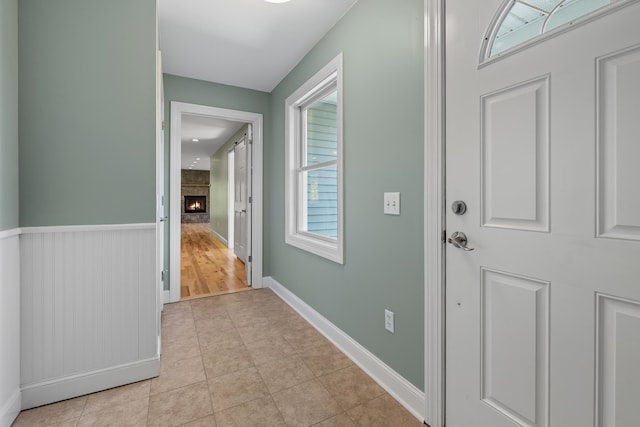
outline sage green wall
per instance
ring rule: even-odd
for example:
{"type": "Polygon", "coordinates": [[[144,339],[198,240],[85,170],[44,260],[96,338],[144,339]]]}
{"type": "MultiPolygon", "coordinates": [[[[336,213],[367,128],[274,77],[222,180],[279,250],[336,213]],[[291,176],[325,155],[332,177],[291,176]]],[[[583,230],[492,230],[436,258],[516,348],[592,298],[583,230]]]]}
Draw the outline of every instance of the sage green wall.
{"type": "Polygon", "coordinates": [[[210,222],[211,230],[214,231],[223,238],[228,240],[228,153],[237,141],[241,139],[248,129],[248,125],[245,125],[224,144],[210,159],[210,181],[211,185],[210,192],[210,222]]]}
{"type": "MultiPolygon", "coordinates": [[[[166,200],[170,200],[169,188],[170,176],[170,125],[171,121],[170,114],[172,101],[196,104],[262,114],[264,127],[263,142],[267,143],[267,134],[269,126],[269,93],[182,77],[168,74],[164,74],[165,124],[165,190],[166,200]]],[[[169,245],[176,244],[167,238],[165,242],[165,266],[169,270],[169,245]]],[[[268,273],[268,254],[264,254],[264,272],[268,273]]],[[[168,221],[165,226],[165,236],[169,236],[169,226],[168,221]]],[[[165,290],[171,286],[168,278],[165,282],[165,290]]],[[[265,207],[269,205],[269,201],[266,196],[264,202],[265,207]]],[[[265,230],[264,234],[267,235],[269,231],[265,230]]]]}
{"type": "Polygon", "coordinates": [[[155,223],[155,158],[156,0],[19,0],[19,30],[20,170],[20,226],[36,226],[135,223],[155,223]]]}
{"type": "Polygon", "coordinates": [[[0,231],[19,227],[18,212],[18,75],[18,0],[0,0],[0,231]]]}
{"type": "Polygon", "coordinates": [[[272,277],[286,287],[412,383],[422,389],[424,385],[423,172],[423,48],[423,0],[368,0],[358,2],[273,91],[271,99],[272,126],[265,150],[266,196],[269,200],[265,228],[268,232],[264,252],[270,254],[269,270],[272,277]],[[284,173],[285,169],[284,126],[285,98],[340,52],[344,52],[344,169],[345,201],[345,265],[340,265],[284,244],[284,173]],[[402,216],[383,216],[383,195],[385,191],[401,191],[402,216]],[[395,335],[384,331],[384,308],[395,311],[395,335]]]}

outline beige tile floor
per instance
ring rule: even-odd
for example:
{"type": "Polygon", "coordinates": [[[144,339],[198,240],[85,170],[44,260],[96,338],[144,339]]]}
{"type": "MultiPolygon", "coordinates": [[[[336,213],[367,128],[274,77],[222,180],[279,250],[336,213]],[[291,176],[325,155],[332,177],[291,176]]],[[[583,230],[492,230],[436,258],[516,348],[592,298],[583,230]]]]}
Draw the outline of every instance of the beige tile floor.
{"type": "Polygon", "coordinates": [[[166,305],[162,318],[163,349],[160,374],[157,378],[25,411],[20,414],[12,426],[54,426],[59,427],[92,426],[311,426],[325,427],[370,426],[398,427],[405,426],[424,426],[343,354],[270,290],[265,289],[204,298],[166,305]]]}

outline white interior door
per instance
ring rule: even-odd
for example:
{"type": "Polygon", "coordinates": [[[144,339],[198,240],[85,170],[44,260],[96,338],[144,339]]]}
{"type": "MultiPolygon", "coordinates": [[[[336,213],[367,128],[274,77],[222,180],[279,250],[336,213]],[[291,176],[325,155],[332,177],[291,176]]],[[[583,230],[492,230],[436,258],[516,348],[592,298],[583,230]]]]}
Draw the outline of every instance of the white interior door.
{"type": "Polygon", "coordinates": [[[229,249],[234,249],[235,235],[234,237],[235,225],[234,217],[235,215],[235,172],[235,149],[231,149],[228,153],[228,172],[227,176],[228,180],[228,195],[227,199],[228,207],[227,211],[228,217],[227,245],[229,249]]]}
{"type": "Polygon", "coordinates": [[[246,136],[236,144],[234,158],[234,247],[234,251],[237,257],[246,264],[247,262],[247,241],[248,237],[247,230],[247,210],[248,206],[247,199],[247,140],[246,136]]]}
{"type": "Polygon", "coordinates": [[[446,253],[446,427],[560,426],[632,427],[640,424],[640,175],[640,2],[630,5],[479,68],[478,51],[486,31],[503,0],[447,0],[446,5],[446,152],[447,236],[457,231],[465,233],[472,252],[448,243],[446,253]],[[455,200],[466,201],[467,212],[457,216],[450,207],[455,200]]]}

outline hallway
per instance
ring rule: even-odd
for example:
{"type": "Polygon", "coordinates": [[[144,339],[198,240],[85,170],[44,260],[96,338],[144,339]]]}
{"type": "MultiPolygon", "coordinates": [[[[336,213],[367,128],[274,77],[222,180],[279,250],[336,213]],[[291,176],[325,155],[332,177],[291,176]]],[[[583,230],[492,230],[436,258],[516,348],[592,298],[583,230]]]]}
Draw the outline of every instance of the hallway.
{"type": "Polygon", "coordinates": [[[182,223],[181,228],[181,300],[217,295],[249,290],[246,281],[245,264],[235,257],[234,253],[212,234],[209,228],[209,223],[182,223]]]}
{"type": "Polygon", "coordinates": [[[270,290],[264,289],[192,300],[166,305],[162,318],[163,351],[160,377],[22,412],[13,426],[240,426],[346,426],[424,426],[293,310],[270,290]]]}

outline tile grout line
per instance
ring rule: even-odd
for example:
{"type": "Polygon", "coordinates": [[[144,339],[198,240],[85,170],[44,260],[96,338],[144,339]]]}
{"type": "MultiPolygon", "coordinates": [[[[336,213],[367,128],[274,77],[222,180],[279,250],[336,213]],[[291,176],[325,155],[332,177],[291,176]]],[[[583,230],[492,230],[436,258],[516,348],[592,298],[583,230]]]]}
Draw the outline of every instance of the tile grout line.
{"type": "MultiPolygon", "coordinates": [[[[214,422],[217,424],[215,417],[215,408],[213,402],[211,386],[208,375],[207,376],[207,371],[204,365],[204,361],[202,348],[200,342],[200,338],[197,327],[195,324],[195,317],[194,320],[194,327],[196,330],[196,341],[197,343],[204,374],[207,385],[208,394],[209,400],[211,407],[211,414],[214,418],[214,422]]],[[[191,308],[192,314],[193,318],[193,309],[191,301],[188,302],[191,308]]],[[[225,306],[224,310],[227,316],[229,316],[225,306]]]]}
{"type": "MultiPolygon", "coordinates": [[[[252,362],[253,367],[256,371],[262,382],[264,387],[266,390],[271,401],[278,412],[280,416],[285,423],[286,424],[285,418],[280,409],[277,405],[274,398],[265,381],[254,359],[248,349],[245,340],[239,332],[236,324],[233,320],[233,318],[231,318],[233,325],[234,323],[234,328],[236,332],[240,338],[246,351],[248,352],[252,362]]],[[[262,398],[258,398],[244,403],[249,403],[260,399],[262,398]]],[[[252,304],[258,302],[252,301],[252,304]]],[[[241,404],[234,406],[235,407],[240,406],[241,404]]],[[[230,407],[226,409],[231,409],[230,407]]]]}
{"type": "Polygon", "coordinates": [[[151,379],[149,379],[149,390],[147,398],[148,399],[147,410],[147,416],[145,422],[145,426],[148,426],[149,422],[150,411],[151,407],[151,379]]]}
{"type": "MultiPolygon", "coordinates": [[[[335,401],[333,396],[320,380],[320,376],[313,371],[302,356],[304,350],[298,346],[294,346],[290,341],[280,334],[282,339],[293,349],[295,356],[299,358],[303,365],[311,372],[313,376],[312,378],[290,386],[278,391],[277,393],[281,393],[287,390],[315,381],[319,382],[321,387],[325,390],[330,397],[335,401]]],[[[313,425],[317,425],[329,419],[347,412],[336,402],[342,411],[342,412],[333,415],[321,420],[313,425]]],[[[273,394],[267,386],[267,391],[268,391],[272,400],[286,424],[284,417],[274,398],[273,394]]],[[[258,371],[266,385],[264,378],[258,368],[258,371]]]]}

